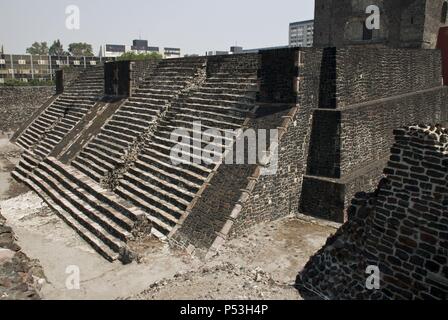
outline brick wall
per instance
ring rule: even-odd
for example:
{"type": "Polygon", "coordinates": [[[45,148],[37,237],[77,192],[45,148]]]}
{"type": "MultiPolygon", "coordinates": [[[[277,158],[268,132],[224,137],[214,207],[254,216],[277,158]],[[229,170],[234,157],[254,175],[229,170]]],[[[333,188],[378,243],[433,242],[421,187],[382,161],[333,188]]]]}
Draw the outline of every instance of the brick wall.
{"type": "Polygon", "coordinates": [[[448,296],[448,221],[446,209],[448,198],[448,130],[438,127],[414,126],[395,131],[395,141],[387,167],[384,171],[386,177],[380,183],[374,194],[358,194],[349,210],[350,220],[338,232],[335,236],[330,238],[324,248],[312,258],[299,275],[297,281],[297,287],[305,294],[312,292],[331,299],[435,299],[446,300],[448,296]],[[368,266],[377,266],[380,271],[380,290],[368,290],[365,285],[367,279],[366,270],[368,266]]]}
{"type": "Polygon", "coordinates": [[[54,87],[51,86],[47,87],[34,87],[30,86],[18,87],[10,87],[0,86],[0,131],[7,132],[15,131],[25,121],[46,101],[54,94],[54,87]]]}

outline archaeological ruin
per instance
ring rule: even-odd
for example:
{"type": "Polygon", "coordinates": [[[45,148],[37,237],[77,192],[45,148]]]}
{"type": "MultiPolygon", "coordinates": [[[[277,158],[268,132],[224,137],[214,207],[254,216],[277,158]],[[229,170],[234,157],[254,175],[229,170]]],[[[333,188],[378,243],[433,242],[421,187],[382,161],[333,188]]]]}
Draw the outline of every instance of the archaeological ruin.
{"type": "Polygon", "coordinates": [[[24,121],[10,140],[23,149],[22,158],[12,174],[15,179],[29,186],[70,226],[101,255],[110,261],[132,262],[138,255],[132,244],[148,237],[165,240],[175,247],[202,257],[213,257],[227,241],[243,234],[255,224],[300,214],[344,224],[298,275],[296,286],[305,295],[334,299],[447,299],[448,222],[445,208],[448,194],[447,156],[448,91],[448,45],[447,2],[442,0],[361,1],[357,0],[316,0],[315,44],[313,48],[293,47],[222,56],[190,57],[157,61],[117,61],[81,69],[74,73],[61,70],[56,75],[56,93],[40,106],[28,120],[24,121]],[[267,150],[252,163],[244,152],[243,163],[232,164],[225,161],[228,154],[235,154],[240,140],[247,141],[245,130],[257,132],[278,132],[278,141],[267,143],[267,150]],[[366,7],[373,4],[380,8],[382,27],[378,30],[365,30],[366,7]],[[376,265],[382,273],[381,290],[366,290],[366,269],[376,265]],[[172,152],[179,146],[191,151],[191,161],[173,162],[172,152]],[[214,155],[212,161],[203,161],[201,155],[210,154],[210,146],[225,151],[214,155]],[[275,174],[265,173],[274,166],[275,174]]]}
{"type": "Polygon", "coordinates": [[[384,171],[385,175],[373,193],[361,193],[356,195],[348,212],[350,220],[335,235],[329,239],[325,247],[313,257],[297,278],[297,286],[303,295],[316,295],[320,298],[335,299],[391,299],[398,300],[433,299],[446,300],[448,296],[448,223],[447,209],[448,193],[447,183],[448,165],[448,130],[440,127],[413,126],[395,130],[395,140],[389,161],[384,171]],[[377,267],[380,272],[380,287],[370,291],[367,286],[369,266],[377,267]]]}

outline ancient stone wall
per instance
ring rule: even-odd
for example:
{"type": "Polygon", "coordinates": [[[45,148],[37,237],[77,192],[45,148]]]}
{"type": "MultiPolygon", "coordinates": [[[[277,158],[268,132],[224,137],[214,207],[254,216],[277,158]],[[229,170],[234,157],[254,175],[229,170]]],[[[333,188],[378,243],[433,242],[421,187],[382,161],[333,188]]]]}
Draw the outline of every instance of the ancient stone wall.
{"type": "Polygon", "coordinates": [[[437,299],[446,300],[448,296],[448,220],[447,215],[448,187],[448,131],[440,127],[412,126],[412,127],[395,130],[395,141],[387,167],[384,171],[386,177],[380,183],[374,194],[357,194],[349,211],[349,222],[342,227],[335,236],[330,238],[324,248],[312,258],[297,278],[297,287],[305,294],[335,299],[437,299]],[[379,288],[370,291],[366,285],[370,278],[366,271],[368,267],[379,268],[380,274],[379,288]]]}
{"type": "MultiPolygon", "coordinates": [[[[253,70],[258,68],[260,62],[258,54],[238,54],[234,55],[226,55],[210,56],[206,57],[207,65],[207,76],[210,76],[219,72],[242,72],[245,70],[249,72],[253,72],[253,70]]],[[[185,59],[198,59],[196,58],[182,58],[185,59]]]]}
{"type": "Polygon", "coordinates": [[[329,100],[333,97],[334,105],[325,104],[319,107],[324,108],[341,108],[351,105],[427,89],[440,86],[442,82],[442,72],[441,53],[437,50],[392,49],[351,47],[352,48],[340,48],[336,50],[334,56],[328,56],[328,65],[335,63],[334,67],[335,72],[334,77],[328,77],[335,82],[333,87],[321,92],[323,99],[329,100]],[[329,95],[328,99],[324,95],[329,95]]]}
{"type": "Polygon", "coordinates": [[[303,187],[300,207],[303,213],[331,219],[342,223],[346,217],[345,211],[355,193],[362,190],[371,191],[375,188],[375,179],[381,178],[381,164],[386,158],[393,141],[393,130],[398,127],[411,125],[415,123],[443,123],[447,120],[448,104],[448,88],[442,86],[440,52],[436,50],[369,48],[350,47],[352,48],[328,48],[324,50],[319,89],[319,108],[314,111],[307,175],[303,187]],[[362,188],[362,182],[366,183],[362,188]],[[328,201],[322,199],[333,199],[328,201]]]}
{"type": "Polygon", "coordinates": [[[146,60],[142,61],[135,61],[131,62],[131,69],[130,73],[131,85],[131,95],[142,83],[142,82],[149,78],[153,73],[157,66],[160,61],[154,60],[146,60]]]}
{"type": "Polygon", "coordinates": [[[262,103],[289,103],[295,104],[297,101],[297,86],[294,80],[297,78],[299,60],[298,60],[299,50],[295,49],[280,49],[278,50],[268,50],[261,53],[260,71],[259,78],[259,86],[258,101],[262,103]]]}
{"type": "MultiPolygon", "coordinates": [[[[239,235],[255,223],[274,220],[292,214],[298,214],[300,197],[303,179],[306,169],[311,130],[312,115],[314,109],[319,105],[319,84],[321,80],[321,73],[315,70],[321,70],[323,50],[317,49],[301,49],[300,54],[296,55],[297,61],[292,64],[298,67],[298,78],[292,79],[297,82],[297,110],[291,120],[286,115],[281,114],[286,123],[290,120],[285,134],[280,141],[278,152],[278,163],[277,174],[273,175],[260,176],[232,230],[231,236],[239,235]]],[[[284,123],[279,126],[283,127],[284,123]]]]}
{"type": "Polygon", "coordinates": [[[445,114],[447,108],[448,90],[444,86],[418,93],[398,96],[393,98],[380,100],[368,105],[358,105],[340,110],[316,110],[314,117],[313,130],[316,134],[312,138],[309,161],[309,169],[308,174],[335,178],[340,178],[373,162],[384,158],[390,148],[393,141],[393,129],[403,125],[409,125],[416,122],[426,123],[430,122],[439,123],[445,120],[441,117],[445,114]]]}
{"type": "Polygon", "coordinates": [[[448,25],[441,22],[442,6],[445,0],[402,0],[398,1],[382,0],[316,0],[315,5],[315,20],[314,45],[318,47],[340,47],[352,45],[361,45],[368,44],[374,46],[379,46],[434,49],[436,46],[437,36],[439,28],[448,25]],[[380,10],[380,29],[372,31],[371,40],[364,34],[365,22],[368,16],[365,9],[371,5],[377,5],[380,10]]]}
{"type": "Polygon", "coordinates": [[[54,87],[34,87],[30,86],[18,87],[14,87],[0,86],[0,131],[9,132],[17,130],[20,125],[33,115],[34,112],[54,94],[54,87]]]}

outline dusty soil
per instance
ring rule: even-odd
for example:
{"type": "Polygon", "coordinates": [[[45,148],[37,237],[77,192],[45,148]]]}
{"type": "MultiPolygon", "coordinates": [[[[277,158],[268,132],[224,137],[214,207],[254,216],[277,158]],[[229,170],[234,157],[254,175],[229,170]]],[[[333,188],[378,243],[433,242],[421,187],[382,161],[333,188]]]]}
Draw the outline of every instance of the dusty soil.
{"type": "Polygon", "coordinates": [[[17,242],[31,259],[37,259],[42,267],[47,280],[43,285],[40,294],[43,299],[233,299],[302,299],[293,286],[297,273],[314,253],[323,246],[327,238],[336,231],[337,226],[301,217],[292,217],[277,221],[256,226],[245,236],[229,241],[220,253],[208,261],[203,261],[179,251],[171,249],[168,244],[153,239],[142,245],[143,257],[140,264],[123,265],[119,263],[110,263],[102,258],[69,227],[35,194],[10,179],[9,173],[18,160],[18,150],[7,143],[0,144],[0,172],[5,175],[0,176],[0,206],[3,214],[14,231],[17,242]],[[70,265],[80,269],[80,289],[71,289],[67,287],[67,269],[70,265]]]}
{"type": "Polygon", "coordinates": [[[37,260],[31,260],[23,253],[21,248],[16,242],[16,238],[12,228],[6,225],[6,220],[0,213],[0,300],[19,300],[40,299],[39,291],[45,280],[44,273],[37,260]]]}
{"type": "Polygon", "coordinates": [[[201,299],[212,300],[216,299],[245,300],[265,299],[270,300],[297,300],[302,298],[293,287],[297,273],[314,253],[324,244],[328,236],[336,230],[332,226],[321,224],[317,221],[306,221],[293,217],[281,220],[259,225],[248,232],[248,236],[235,239],[228,242],[225,247],[217,256],[201,265],[198,269],[177,274],[170,278],[164,279],[153,284],[147,289],[137,295],[129,297],[129,299],[159,299],[163,300],[178,299],[201,299]]]}

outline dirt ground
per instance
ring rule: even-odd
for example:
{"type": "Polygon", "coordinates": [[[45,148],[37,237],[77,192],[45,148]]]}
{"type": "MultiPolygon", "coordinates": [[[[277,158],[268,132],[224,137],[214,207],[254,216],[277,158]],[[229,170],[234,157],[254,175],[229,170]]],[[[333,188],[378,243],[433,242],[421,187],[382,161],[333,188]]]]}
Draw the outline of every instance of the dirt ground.
{"type": "Polygon", "coordinates": [[[154,240],[146,244],[144,257],[140,264],[123,265],[119,263],[110,263],[103,259],[54,213],[39,197],[11,179],[9,173],[19,159],[19,150],[4,139],[0,139],[0,200],[1,212],[14,231],[18,243],[29,257],[39,261],[44,271],[47,281],[43,286],[40,294],[43,299],[160,299],[164,300],[177,299],[302,299],[293,286],[297,273],[314,253],[323,246],[329,236],[336,231],[337,225],[328,224],[303,217],[292,217],[271,223],[267,223],[256,226],[243,237],[229,241],[218,255],[207,261],[202,261],[186,254],[172,249],[167,244],[154,240]],[[73,266],[79,270],[80,288],[72,288],[67,284],[73,266]]]}

